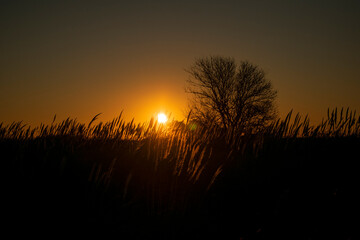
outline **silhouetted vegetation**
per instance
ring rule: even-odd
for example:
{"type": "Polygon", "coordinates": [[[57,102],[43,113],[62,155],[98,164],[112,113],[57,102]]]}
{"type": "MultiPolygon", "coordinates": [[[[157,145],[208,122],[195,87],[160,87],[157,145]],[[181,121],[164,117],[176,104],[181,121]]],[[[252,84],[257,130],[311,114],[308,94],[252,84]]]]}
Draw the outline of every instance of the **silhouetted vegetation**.
{"type": "Polygon", "coordinates": [[[212,124],[217,124],[223,128],[239,134],[246,132],[251,132],[262,131],[267,124],[276,117],[276,110],[274,102],[276,97],[276,91],[274,90],[270,81],[266,79],[264,71],[257,66],[246,61],[241,61],[239,65],[236,64],[234,59],[217,56],[199,59],[187,70],[190,75],[186,91],[191,94],[191,101],[190,108],[192,120],[205,125],[212,124]]]}
{"type": "Polygon", "coordinates": [[[32,128],[19,122],[6,125],[0,124],[0,148],[6,187],[3,196],[6,213],[3,217],[7,223],[19,227],[30,226],[34,229],[53,228],[62,231],[77,229],[89,234],[96,230],[114,233],[120,236],[170,238],[195,238],[218,237],[222,239],[242,238],[247,239],[314,239],[319,238],[348,239],[358,230],[352,218],[356,218],[357,162],[358,151],[360,144],[360,119],[352,110],[328,111],[328,118],[316,126],[310,126],[308,116],[303,119],[298,113],[293,119],[291,111],[285,119],[275,120],[260,132],[249,134],[236,135],[231,131],[226,131],[217,124],[193,128],[191,121],[169,123],[165,125],[152,121],[142,124],[124,121],[121,115],[110,122],[97,122],[97,116],[87,125],[72,119],[32,128]]]}

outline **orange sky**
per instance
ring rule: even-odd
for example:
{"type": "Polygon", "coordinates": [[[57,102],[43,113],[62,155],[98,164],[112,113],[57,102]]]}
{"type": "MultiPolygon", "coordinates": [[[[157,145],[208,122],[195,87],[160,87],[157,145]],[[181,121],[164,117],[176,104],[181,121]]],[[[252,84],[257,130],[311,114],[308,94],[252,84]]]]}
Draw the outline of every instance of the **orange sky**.
{"type": "Polygon", "coordinates": [[[38,3],[27,1],[1,1],[0,6],[0,27],[1,31],[0,48],[0,122],[22,121],[33,125],[50,122],[56,113],[58,121],[71,117],[87,123],[95,115],[101,112],[100,121],[110,120],[123,110],[126,120],[146,121],[159,111],[171,112],[176,120],[181,120],[188,101],[183,87],[188,74],[183,70],[194,62],[195,58],[213,55],[231,56],[238,60],[247,60],[262,67],[278,92],[278,108],[282,116],[292,109],[304,115],[308,113],[312,122],[318,122],[325,115],[328,107],[347,107],[360,111],[360,44],[360,1],[354,1],[328,1],[324,4],[312,1],[294,1],[290,2],[274,1],[141,1],[124,3],[120,1],[53,1],[38,3]]]}

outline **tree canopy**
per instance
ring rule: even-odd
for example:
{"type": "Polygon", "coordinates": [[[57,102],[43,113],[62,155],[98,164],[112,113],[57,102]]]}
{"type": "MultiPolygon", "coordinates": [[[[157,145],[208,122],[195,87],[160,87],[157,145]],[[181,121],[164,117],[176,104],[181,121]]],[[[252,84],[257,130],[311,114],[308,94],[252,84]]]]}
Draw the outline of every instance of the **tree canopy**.
{"type": "Polygon", "coordinates": [[[258,131],[276,116],[276,110],[275,101],[277,94],[269,80],[265,78],[265,72],[259,67],[247,61],[241,61],[238,65],[233,58],[217,56],[212,56],[198,59],[195,62],[190,68],[186,70],[189,74],[187,82],[186,92],[191,95],[189,107],[191,112],[191,119],[204,124],[217,124],[223,128],[238,132],[258,131]]]}

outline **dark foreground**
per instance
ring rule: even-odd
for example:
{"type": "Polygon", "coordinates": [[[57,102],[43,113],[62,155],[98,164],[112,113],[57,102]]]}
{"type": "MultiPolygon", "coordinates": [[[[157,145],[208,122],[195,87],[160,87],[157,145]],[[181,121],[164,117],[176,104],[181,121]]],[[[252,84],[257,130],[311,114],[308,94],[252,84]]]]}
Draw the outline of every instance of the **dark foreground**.
{"type": "Polygon", "coordinates": [[[281,138],[264,140],[261,149],[248,146],[239,153],[232,153],[231,157],[227,157],[226,143],[214,143],[212,153],[203,171],[203,175],[210,174],[208,179],[189,180],[185,173],[174,176],[175,163],[168,160],[159,161],[154,168],[150,143],[146,143],[139,147],[137,142],[125,141],[115,144],[110,141],[85,141],[81,139],[69,137],[47,137],[27,140],[2,140],[0,147],[5,187],[2,196],[5,201],[2,205],[3,210],[2,219],[6,222],[5,229],[17,229],[13,234],[23,233],[39,235],[51,230],[52,234],[69,233],[74,230],[84,236],[100,233],[107,236],[114,235],[120,237],[147,239],[151,238],[162,239],[202,239],[216,237],[222,239],[355,239],[358,229],[357,219],[359,215],[357,194],[359,190],[359,171],[358,167],[360,139],[355,137],[287,139],[281,138]],[[209,188],[209,180],[220,165],[221,170],[209,188]]]}

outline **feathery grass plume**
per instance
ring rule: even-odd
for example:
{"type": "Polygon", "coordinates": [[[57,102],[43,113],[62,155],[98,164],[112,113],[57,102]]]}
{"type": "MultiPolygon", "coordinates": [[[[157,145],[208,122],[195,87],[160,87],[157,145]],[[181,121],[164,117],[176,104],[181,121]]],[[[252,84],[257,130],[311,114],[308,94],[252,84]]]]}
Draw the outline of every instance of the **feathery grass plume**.
{"type": "Polygon", "coordinates": [[[103,113],[99,113],[95,115],[89,123],[88,126],[89,129],[91,125],[96,119],[97,121],[98,116],[102,114],[103,113]]]}
{"type": "Polygon", "coordinates": [[[216,179],[221,172],[222,172],[222,167],[224,166],[220,165],[215,172],[212,177],[207,187],[207,191],[209,191],[209,190],[214,183],[216,179]]]}

